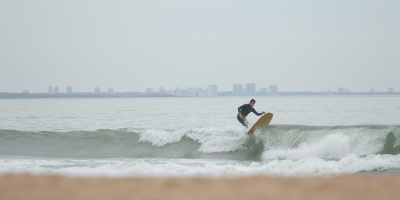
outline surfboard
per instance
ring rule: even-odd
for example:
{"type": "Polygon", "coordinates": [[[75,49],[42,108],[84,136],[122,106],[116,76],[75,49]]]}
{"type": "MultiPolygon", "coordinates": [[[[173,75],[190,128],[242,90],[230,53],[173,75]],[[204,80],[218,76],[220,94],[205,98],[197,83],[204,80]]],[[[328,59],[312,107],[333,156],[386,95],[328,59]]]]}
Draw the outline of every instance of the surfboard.
{"type": "Polygon", "coordinates": [[[273,117],[273,113],[267,113],[265,114],[264,114],[249,128],[246,133],[250,135],[253,134],[256,129],[262,126],[264,126],[268,125],[271,121],[273,117]]]}

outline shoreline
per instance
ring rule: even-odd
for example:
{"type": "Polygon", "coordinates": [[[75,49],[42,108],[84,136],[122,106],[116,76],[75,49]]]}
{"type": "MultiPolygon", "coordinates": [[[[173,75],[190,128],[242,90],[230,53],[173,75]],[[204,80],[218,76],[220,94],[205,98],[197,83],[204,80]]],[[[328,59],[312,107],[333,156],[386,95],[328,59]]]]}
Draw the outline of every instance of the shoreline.
{"type": "Polygon", "coordinates": [[[385,176],[375,175],[345,175],[329,177],[279,177],[257,176],[230,178],[176,177],[163,177],[159,178],[149,177],[132,178],[128,177],[122,178],[98,177],[69,177],[58,175],[7,174],[0,174],[0,199],[30,199],[34,200],[51,199],[83,199],[87,200],[94,199],[98,200],[107,199],[225,199],[233,200],[240,199],[322,199],[326,200],[335,199],[361,199],[365,200],[374,199],[398,199],[397,193],[400,186],[400,175],[389,175],[385,176]]]}

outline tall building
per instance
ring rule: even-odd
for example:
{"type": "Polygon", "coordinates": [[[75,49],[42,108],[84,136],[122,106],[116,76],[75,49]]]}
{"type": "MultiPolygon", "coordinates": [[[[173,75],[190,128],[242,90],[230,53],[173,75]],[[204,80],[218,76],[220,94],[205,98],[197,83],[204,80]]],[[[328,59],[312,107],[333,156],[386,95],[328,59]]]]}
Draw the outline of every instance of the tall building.
{"type": "Polygon", "coordinates": [[[57,86],[55,86],[54,89],[54,93],[57,94],[59,93],[59,90],[57,86]]]}
{"type": "Polygon", "coordinates": [[[158,93],[161,94],[166,94],[166,92],[164,88],[162,87],[160,87],[158,93]]]}
{"type": "Polygon", "coordinates": [[[270,85],[268,89],[269,91],[269,93],[267,94],[272,95],[278,95],[279,91],[278,90],[278,86],[276,85],[270,85]]]}
{"type": "Polygon", "coordinates": [[[109,93],[114,93],[114,92],[113,88],[110,88],[106,91],[109,93]]]}
{"type": "Polygon", "coordinates": [[[203,89],[200,88],[198,91],[198,95],[199,97],[203,97],[207,96],[207,90],[203,89]]]}
{"type": "Polygon", "coordinates": [[[268,88],[264,87],[263,86],[260,90],[260,93],[263,95],[268,95],[268,88]]]}
{"type": "Polygon", "coordinates": [[[394,93],[394,88],[392,87],[391,86],[388,90],[389,93],[394,93]]]}
{"type": "Polygon", "coordinates": [[[345,93],[350,93],[350,90],[347,89],[343,87],[339,87],[341,88],[338,88],[338,93],[344,94],[345,93]]]}
{"type": "Polygon", "coordinates": [[[186,89],[181,89],[177,87],[174,92],[175,95],[178,96],[187,96],[186,89]]]}
{"type": "Polygon", "coordinates": [[[166,93],[167,95],[171,95],[171,96],[175,95],[175,94],[174,90],[167,90],[166,93]]]}
{"type": "Polygon", "coordinates": [[[207,96],[218,96],[218,89],[217,85],[208,85],[207,88],[207,96]]]}
{"type": "Polygon", "coordinates": [[[149,94],[151,94],[155,91],[153,89],[149,87],[149,88],[146,89],[146,93],[149,94]]]}
{"type": "Polygon", "coordinates": [[[371,93],[375,93],[375,89],[373,88],[372,88],[368,91],[371,93]]]}
{"type": "Polygon", "coordinates": [[[233,87],[233,95],[238,96],[244,95],[243,94],[243,84],[234,84],[233,87]]]}
{"type": "Polygon", "coordinates": [[[48,93],[51,94],[54,92],[53,89],[53,88],[50,84],[48,88],[48,93]]]}
{"type": "Polygon", "coordinates": [[[245,95],[251,96],[255,95],[256,91],[256,84],[254,83],[247,83],[246,86],[245,91],[245,95]]]}
{"type": "Polygon", "coordinates": [[[69,86],[67,88],[67,93],[70,94],[72,93],[72,88],[73,87],[69,86]]]}
{"type": "Polygon", "coordinates": [[[188,87],[186,90],[186,96],[198,96],[198,88],[194,88],[188,87]]]}
{"type": "Polygon", "coordinates": [[[97,86],[94,90],[95,93],[100,93],[100,88],[98,87],[97,86]]]}

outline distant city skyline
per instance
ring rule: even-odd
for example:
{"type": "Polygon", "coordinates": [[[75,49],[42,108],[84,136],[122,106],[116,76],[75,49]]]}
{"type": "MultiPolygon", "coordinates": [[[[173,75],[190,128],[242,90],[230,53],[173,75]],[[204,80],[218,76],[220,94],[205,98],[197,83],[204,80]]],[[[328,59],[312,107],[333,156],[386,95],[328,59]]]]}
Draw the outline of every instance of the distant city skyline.
{"type": "MultiPolygon", "coordinates": [[[[395,87],[389,87],[385,90],[377,90],[374,88],[370,88],[366,90],[362,91],[358,91],[343,87],[339,87],[335,90],[329,90],[315,91],[307,90],[291,91],[279,90],[277,85],[272,85],[258,86],[254,83],[233,83],[230,90],[221,90],[218,85],[208,85],[204,87],[182,87],[168,88],[160,87],[156,88],[148,87],[142,90],[130,90],[126,91],[116,90],[112,87],[102,88],[97,86],[92,89],[92,91],[79,91],[74,90],[72,86],[68,85],[65,90],[61,89],[57,86],[49,85],[47,91],[44,90],[32,93],[73,93],[86,92],[103,93],[108,92],[106,93],[121,92],[132,92],[155,93],[163,93],[172,95],[179,94],[185,94],[180,96],[186,96],[187,90],[192,90],[188,93],[198,92],[201,91],[214,93],[223,92],[232,92],[232,96],[240,96],[247,95],[249,96],[257,94],[272,94],[274,95],[280,92],[335,92],[339,93],[362,92],[368,92],[372,93],[377,92],[396,92],[395,87]]],[[[29,93],[31,92],[28,88],[16,93],[29,93]]],[[[208,96],[206,95],[199,95],[202,96],[208,96]]]]}
{"type": "Polygon", "coordinates": [[[59,86],[54,86],[49,85],[47,92],[31,93],[27,89],[19,93],[4,93],[0,92],[0,99],[9,98],[103,98],[126,97],[207,97],[230,96],[245,96],[249,97],[260,96],[313,96],[350,95],[400,95],[400,92],[396,92],[393,87],[389,87],[387,91],[377,91],[372,87],[368,92],[364,91],[352,91],[344,87],[340,87],[335,91],[319,91],[315,92],[309,91],[280,91],[278,85],[270,85],[267,87],[263,87],[257,88],[257,84],[253,83],[239,84],[237,83],[232,85],[232,90],[225,91],[221,91],[218,89],[218,85],[209,85],[205,88],[199,87],[193,87],[181,88],[177,87],[174,89],[166,89],[163,87],[159,87],[158,90],[149,87],[144,91],[120,91],[114,92],[114,88],[110,88],[103,90],[99,87],[95,87],[93,91],[77,92],[73,92],[72,86],[68,86],[65,93],[57,87],[59,86]]]}
{"type": "MultiPolygon", "coordinates": [[[[68,91],[73,92],[89,92],[94,90],[94,88],[98,87],[104,91],[102,92],[112,89],[118,92],[145,92],[148,88],[152,88],[154,90],[161,88],[167,89],[166,88],[170,89],[181,88],[181,89],[188,88],[204,88],[208,85],[202,86],[184,86],[182,83],[174,87],[161,86],[149,87],[140,88],[135,90],[133,86],[131,89],[126,89],[114,87],[107,86],[77,87],[72,84],[64,85],[61,86],[57,84],[53,85],[50,84],[45,87],[53,86],[52,87],[60,92],[68,93],[68,91]]],[[[330,91],[335,92],[341,89],[357,92],[369,92],[373,91],[380,92],[386,92],[392,90],[395,92],[397,88],[400,88],[400,86],[396,88],[393,84],[386,87],[367,87],[360,89],[355,89],[347,86],[339,85],[335,88],[329,89],[330,88],[319,90],[314,90],[307,88],[296,90],[290,90],[285,88],[279,87],[281,91],[296,92],[302,92],[306,91],[311,92],[323,92],[330,91]]],[[[243,92],[246,92],[245,87],[246,89],[246,84],[254,84],[257,86],[257,90],[265,89],[269,90],[272,88],[268,88],[272,85],[278,85],[276,84],[268,84],[260,85],[256,83],[235,83],[228,86],[222,87],[217,84],[213,84],[218,86],[219,91],[234,91],[234,85],[242,85],[243,92]]],[[[19,90],[11,91],[6,90],[0,91],[1,92],[19,93],[26,90],[32,93],[37,93],[48,92],[49,88],[45,89],[38,89],[36,90],[29,87],[23,87],[19,90]]],[[[251,91],[246,91],[248,92],[252,93],[252,89],[251,91]]]]}

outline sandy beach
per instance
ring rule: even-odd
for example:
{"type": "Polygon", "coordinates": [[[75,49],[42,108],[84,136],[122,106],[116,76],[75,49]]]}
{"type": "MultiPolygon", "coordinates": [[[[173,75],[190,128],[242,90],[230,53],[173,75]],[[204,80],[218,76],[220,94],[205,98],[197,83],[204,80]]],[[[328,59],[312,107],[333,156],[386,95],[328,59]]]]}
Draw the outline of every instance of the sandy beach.
{"type": "Polygon", "coordinates": [[[118,199],[233,199],[320,199],[328,200],[347,199],[399,199],[398,192],[400,185],[400,175],[388,176],[360,175],[329,177],[314,177],[310,178],[292,177],[288,178],[272,177],[251,177],[229,178],[80,178],[75,178],[53,175],[2,174],[0,178],[0,199],[5,200],[11,199],[15,200],[24,199],[38,200],[53,199],[83,199],[87,200],[118,199]]]}

